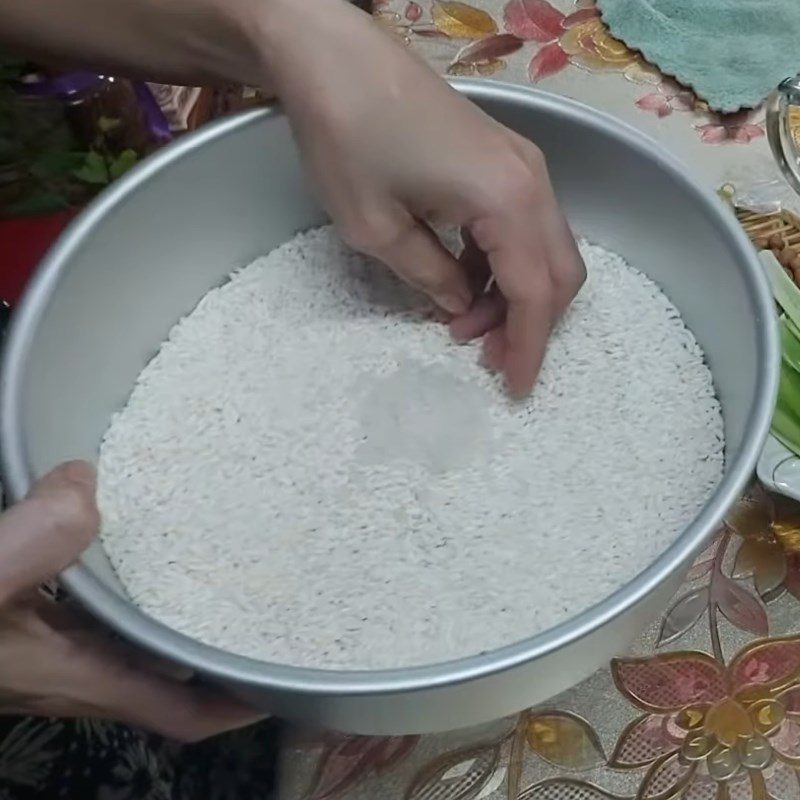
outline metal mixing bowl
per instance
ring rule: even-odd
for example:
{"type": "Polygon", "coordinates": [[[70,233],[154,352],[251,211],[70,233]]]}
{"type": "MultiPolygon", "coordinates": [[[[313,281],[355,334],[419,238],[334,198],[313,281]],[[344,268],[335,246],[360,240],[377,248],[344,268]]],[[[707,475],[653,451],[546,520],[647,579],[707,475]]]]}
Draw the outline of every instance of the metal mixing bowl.
{"type": "MultiPolygon", "coordinates": [[[[164,627],[135,608],[116,579],[99,542],[63,576],[64,586],[98,617],[129,640],[192,668],[200,675],[277,714],[354,732],[397,733],[452,729],[506,714],[548,698],[581,680],[625,647],[665,605],[694,556],[706,543],[748,481],[765,438],[776,393],[779,348],[771,296],[753,250],[730,213],[714,195],[699,188],[669,155],[636,131],[574,102],[508,85],[463,79],[454,85],[498,120],[537,142],[546,155],[559,196],[577,232],[620,253],[664,288],[705,350],[716,383],[725,421],[727,462],[724,478],[697,517],[649,568],[604,601],[556,627],[493,652],[427,667],[368,672],[323,671],[264,663],[211,648],[164,627]]],[[[62,459],[95,456],[111,413],[123,405],[135,379],[175,321],[232,270],[290,238],[296,232],[325,220],[306,184],[286,119],[277,111],[261,110],[214,123],[159,152],[103,194],[68,230],[45,259],[11,325],[0,385],[0,430],[4,476],[12,499],[24,496],[35,477],[62,459]]]]}

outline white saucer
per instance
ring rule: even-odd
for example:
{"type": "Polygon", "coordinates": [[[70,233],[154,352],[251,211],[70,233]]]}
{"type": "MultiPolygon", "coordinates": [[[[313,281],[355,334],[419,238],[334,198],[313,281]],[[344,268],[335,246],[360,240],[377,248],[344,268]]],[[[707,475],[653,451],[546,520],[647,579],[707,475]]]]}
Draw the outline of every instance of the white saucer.
{"type": "Polygon", "coordinates": [[[761,455],[756,468],[758,478],[767,489],[784,495],[800,502],[800,458],[788,449],[770,434],[761,455]]]}

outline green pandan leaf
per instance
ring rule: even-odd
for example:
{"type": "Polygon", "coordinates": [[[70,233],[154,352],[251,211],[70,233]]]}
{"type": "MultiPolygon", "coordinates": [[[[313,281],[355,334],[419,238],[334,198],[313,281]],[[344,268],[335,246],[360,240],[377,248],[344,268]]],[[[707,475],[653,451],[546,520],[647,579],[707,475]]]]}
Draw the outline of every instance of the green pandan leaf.
{"type": "Polygon", "coordinates": [[[782,317],[780,321],[780,331],[781,337],[782,357],[784,364],[794,369],[795,371],[800,372],[800,337],[794,332],[797,330],[787,317],[782,317]]]}
{"type": "Polygon", "coordinates": [[[800,327],[796,326],[789,317],[783,315],[782,319],[791,334],[800,341],[800,327]]]}
{"type": "Polygon", "coordinates": [[[780,328],[782,353],[781,370],[778,398],[772,420],[772,433],[788,448],[800,456],[800,291],[793,281],[786,273],[771,251],[762,251],[759,257],[770,282],[774,297],[785,313],[781,319],[780,328]]]}
{"type": "Polygon", "coordinates": [[[759,256],[771,285],[775,299],[797,329],[800,329],[800,291],[793,281],[786,273],[775,256],[771,251],[762,251],[759,256]]]}
{"type": "Polygon", "coordinates": [[[800,373],[784,361],[782,363],[778,397],[772,421],[772,433],[787,447],[800,456],[800,373]]]}
{"type": "Polygon", "coordinates": [[[773,415],[771,433],[788,449],[800,457],[800,421],[790,415],[786,414],[780,406],[777,406],[773,415]]]}

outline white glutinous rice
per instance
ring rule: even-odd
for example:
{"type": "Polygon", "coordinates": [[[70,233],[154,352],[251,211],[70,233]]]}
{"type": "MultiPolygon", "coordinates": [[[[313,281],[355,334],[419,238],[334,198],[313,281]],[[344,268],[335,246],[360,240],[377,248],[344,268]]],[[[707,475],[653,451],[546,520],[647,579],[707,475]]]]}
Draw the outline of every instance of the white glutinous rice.
{"type": "Polygon", "coordinates": [[[583,611],[632,579],[670,545],[707,499],[723,470],[723,429],[720,409],[702,351],[667,297],[646,277],[600,246],[581,245],[589,280],[555,331],[533,396],[520,404],[506,399],[500,379],[479,366],[479,345],[456,346],[444,326],[431,320],[427,302],[376,264],[348,250],[327,226],[306,232],[238,272],[175,325],[157,354],[141,373],[125,408],[114,416],[100,449],[99,492],[103,542],[119,577],[135,603],[154,618],[203,642],[244,655],[299,666],[348,669],[386,668],[439,662],[515,643],[583,611]]]}

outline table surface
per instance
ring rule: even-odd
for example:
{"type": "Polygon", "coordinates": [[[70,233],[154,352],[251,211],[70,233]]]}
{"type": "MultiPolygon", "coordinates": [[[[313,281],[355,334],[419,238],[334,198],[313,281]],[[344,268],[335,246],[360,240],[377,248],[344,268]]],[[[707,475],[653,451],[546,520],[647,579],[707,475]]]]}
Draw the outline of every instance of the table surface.
{"type": "MultiPolygon", "coordinates": [[[[471,730],[441,735],[390,738],[322,736],[296,730],[283,747],[279,800],[479,800],[601,800],[611,798],[646,800],[798,800],[800,793],[800,515],[795,506],[754,488],[734,512],[659,619],[643,632],[630,653],[541,708],[471,730]]],[[[440,2],[434,19],[430,3],[381,0],[376,10],[377,22],[401,38],[442,73],[483,76],[528,85],[567,96],[610,113],[654,137],[685,162],[696,177],[714,190],[728,184],[739,197],[798,210],[798,200],[779,177],[766,141],[763,109],[722,118],[607,34],[590,0],[473,0],[469,4],[440,2]],[[510,31],[526,40],[516,52],[479,63],[470,39],[510,31]]]]}

